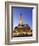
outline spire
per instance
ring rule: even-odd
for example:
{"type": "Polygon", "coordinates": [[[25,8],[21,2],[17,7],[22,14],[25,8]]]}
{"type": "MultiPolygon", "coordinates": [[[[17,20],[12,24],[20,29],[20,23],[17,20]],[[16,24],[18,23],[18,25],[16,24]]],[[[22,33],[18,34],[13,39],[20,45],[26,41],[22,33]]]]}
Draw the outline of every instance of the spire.
{"type": "Polygon", "coordinates": [[[20,14],[19,19],[19,24],[22,25],[23,25],[22,14],[20,14]]]}

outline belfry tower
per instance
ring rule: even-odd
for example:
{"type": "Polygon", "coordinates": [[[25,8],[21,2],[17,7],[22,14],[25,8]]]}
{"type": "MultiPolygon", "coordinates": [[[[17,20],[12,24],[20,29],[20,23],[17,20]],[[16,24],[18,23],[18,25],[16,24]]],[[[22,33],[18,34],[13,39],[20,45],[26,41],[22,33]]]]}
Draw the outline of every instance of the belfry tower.
{"type": "Polygon", "coordinates": [[[23,25],[22,14],[20,14],[19,19],[19,24],[22,25],[23,25]]]}

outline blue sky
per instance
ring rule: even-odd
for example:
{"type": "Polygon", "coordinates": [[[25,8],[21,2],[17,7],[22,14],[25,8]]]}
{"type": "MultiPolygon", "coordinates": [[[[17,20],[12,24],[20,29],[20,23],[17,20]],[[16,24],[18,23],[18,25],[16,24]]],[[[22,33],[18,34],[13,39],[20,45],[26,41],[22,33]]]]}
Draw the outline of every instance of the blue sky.
{"type": "Polygon", "coordinates": [[[28,24],[32,29],[32,8],[25,7],[27,8],[19,7],[12,7],[12,11],[11,9],[12,14],[11,14],[13,17],[13,27],[17,26],[19,23],[19,18],[20,14],[22,14],[23,24],[28,24]]]}

